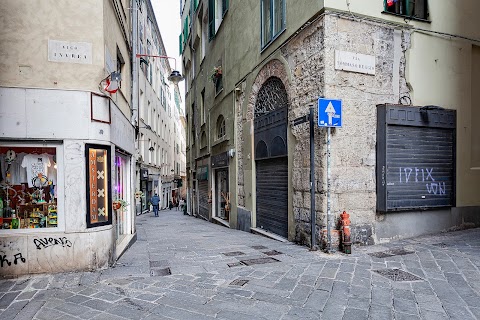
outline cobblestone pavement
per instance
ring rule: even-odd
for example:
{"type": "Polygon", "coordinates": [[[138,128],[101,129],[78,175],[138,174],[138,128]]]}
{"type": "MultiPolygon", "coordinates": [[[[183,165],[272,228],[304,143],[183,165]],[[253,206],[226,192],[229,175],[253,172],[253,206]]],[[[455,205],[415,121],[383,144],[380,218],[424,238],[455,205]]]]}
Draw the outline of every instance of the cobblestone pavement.
{"type": "Polygon", "coordinates": [[[351,255],[311,252],[304,247],[268,239],[261,236],[230,229],[184,215],[177,211],[165,210],[156,219],[151,213],[138,218],[138,240],[120,259],[114,267],[95,272],[42,275],[0,280],[0,319],[237,319],[480,319],[480,228],[400,241],[383,245],[355,248],[351,255]]]}

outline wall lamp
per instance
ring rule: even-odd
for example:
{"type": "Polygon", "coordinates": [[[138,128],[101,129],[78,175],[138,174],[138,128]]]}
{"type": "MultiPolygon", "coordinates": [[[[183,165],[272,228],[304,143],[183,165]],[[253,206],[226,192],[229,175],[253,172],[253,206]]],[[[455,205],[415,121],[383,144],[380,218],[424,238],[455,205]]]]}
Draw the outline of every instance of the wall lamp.
{"type": "Polygon", "coordinates": [[[172,72],[168,78],[168,80],[177,85],[180,81],[184,80],[184,78],[179,71],[176,70],[176,59],[173,57],[158,55],[138,54],[136,54],[136,57],[139,58],[141,63],[143,62],[147,64],[149,63],[144,59],[141,57],[148,57],[166,59],[173,59],[175,62],[175,68],[172,72]]]}

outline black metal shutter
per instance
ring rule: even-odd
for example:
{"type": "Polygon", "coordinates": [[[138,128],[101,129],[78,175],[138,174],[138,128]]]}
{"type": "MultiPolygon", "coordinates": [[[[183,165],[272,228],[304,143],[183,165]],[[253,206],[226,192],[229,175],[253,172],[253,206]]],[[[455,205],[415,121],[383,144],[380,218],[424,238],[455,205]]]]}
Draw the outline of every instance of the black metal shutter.
{"type": "Polygon", "coordinates": [[[256,160],[256,200],[257,227],[261,228],[287,238],[288,234],[288,157],[283,157],[264,160],[256,160]]]}
{"type": "Polygon", "coordinates": [[[199,204],[199,215],[208,221],[209,217],[209,208],[208,197],[209,199],[208,190],[208,180],[199,180],[198,183],[199,204]]]}
{"type": "Polygon", "coordinates": [[[429,107],[423,107],[387,106],[378,106],[377,151],[377,210],[384,212],[393,211],[426,209],[451,206],[455,206],[455,111],[429,107]]]}

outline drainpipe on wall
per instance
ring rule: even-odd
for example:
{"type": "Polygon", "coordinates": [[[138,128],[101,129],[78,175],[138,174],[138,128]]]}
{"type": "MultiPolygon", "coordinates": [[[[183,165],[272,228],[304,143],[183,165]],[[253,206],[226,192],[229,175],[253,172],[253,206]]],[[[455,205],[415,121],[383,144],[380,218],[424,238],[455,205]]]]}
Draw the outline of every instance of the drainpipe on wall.
{"type": "Polygon", "coordinates": [[[138,93],[138,71],[137,56],[136,58],[137,53],[138,33],[138,11],[137,0],[132,0],[132,111],[131,124],[135,127],[137,126],[138,118],[138,107],[139,103],[138,98],[139,98],[138,93]]]}

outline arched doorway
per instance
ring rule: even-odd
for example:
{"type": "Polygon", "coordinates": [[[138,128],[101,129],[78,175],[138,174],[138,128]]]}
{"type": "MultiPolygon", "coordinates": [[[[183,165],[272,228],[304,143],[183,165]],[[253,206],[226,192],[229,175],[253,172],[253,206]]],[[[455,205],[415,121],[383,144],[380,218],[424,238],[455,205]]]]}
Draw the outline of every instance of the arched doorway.
{"type": "Polygon", "coordinates": [[[288,96],[283,82],[278,77],[270,77],[264,83],[258,92],[254,112],[254,133],[256,176],[256,226],[284,237],[288,237],[288,171],[287,140],[288,96]]]}

